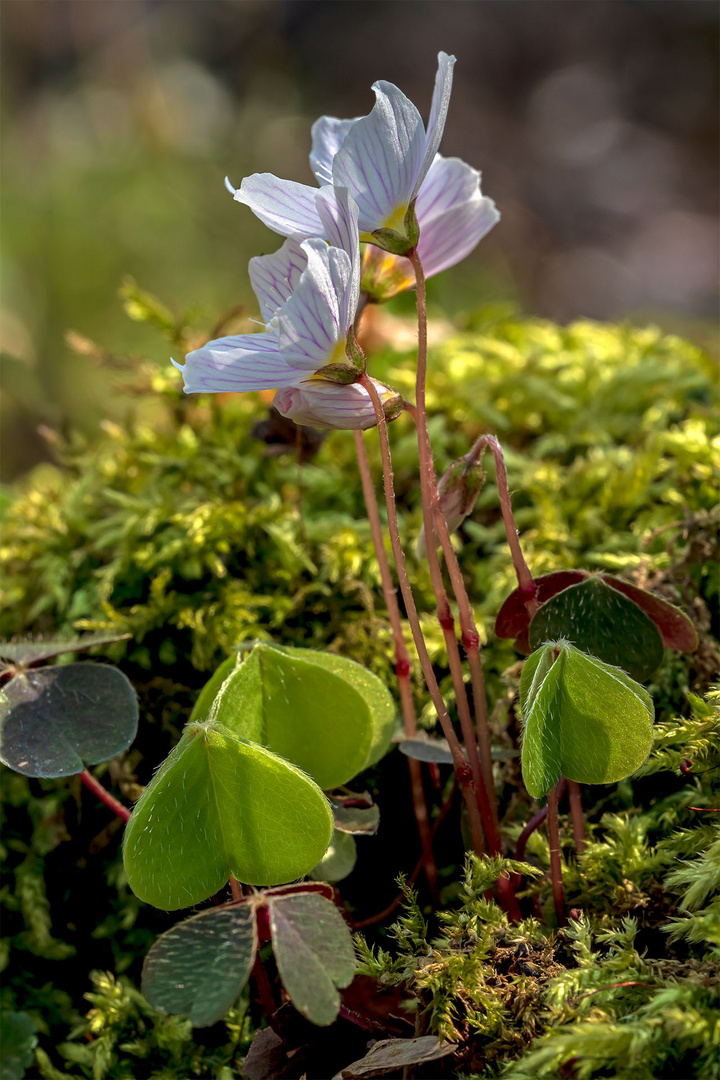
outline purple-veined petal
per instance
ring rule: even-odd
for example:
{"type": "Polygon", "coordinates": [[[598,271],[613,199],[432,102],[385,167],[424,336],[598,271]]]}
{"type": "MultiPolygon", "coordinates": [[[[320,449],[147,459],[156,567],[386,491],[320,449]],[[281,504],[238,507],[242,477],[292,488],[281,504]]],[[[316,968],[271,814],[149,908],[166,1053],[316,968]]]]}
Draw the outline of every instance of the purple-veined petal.
{"type": "Polygon", "coordinates": [[[340,320],[346,331],[352,326],[357,311],[360,283],[360,256],[357,206],[346,188],[327,186],[316,194],[316,206],[324,227],[326,236],[333,247],[340,248],[348,254],[351,264],[351,275],[348,287],[340,297],[340,320]]]}
{"type": "Polygon", "coordinates": [[[258,300],[263,319],[269,323],[277,313],[279,308],[287,302],[298,283],[301,275],[307,264],[307,257],[298,241],[288,238],[278,251],[270,255],[253,257],[249,263],[249,274],[253,290],[258,300]]]}
{"type": "Polygon", "coordinates": [[[321,236],[324,231],[313,200],[318,189],[292,181],[281,179],[269,173],[260,173],[244,178],[239,189],[235,190],[234,199],[246,205],[272,230],[284,236],[305,237],[321,236]]]}
{"type": "Polygon", "coordinates": [[[341,300],[350,286],[352,269],[350,258],[345,251],[329,246],[321,239],[311,239],[302,243],[308,262],[291,297],[278,314],[279,349],[289,365],[300,370],[315,370],[344,357],[347,328],[340,316],[347,305],[341,300]]]}
{"type": "Polygon", "coordinates": [[[453,70],[456,58],[441,51],[438,55],[438,69],[435,82],[430,114],[426,131],[423,161],[414,181],[412,196],[417,194],[424,178],[427,174],[438,150],[444,130],[452,88],[453,70]]]}
{"type": "Polygon", "coordinates": [[[431,220],[421,231],[417,250],[425,272],[425,276],[429,277],[457,264],[469,254],[501,218],[492,199],[482,196],[479,191],[472,199],[452,207],[443,214],[431,220]]]}
{"type": "Polygon", "coordinates": [[[400,90],[391,83],[380,81],[372,85],[377,101],[371,113],[353,123],[333,161],[333,181],[335,185],[348,188],[359,209],[359,227],[361,232],[371,232],[382,227],[395,227],[401,224],[423,162],[426,148],[423,124],[418,110],[400,90]]]}
{"type": "Polygon", "coordinates": [[[209,392],[213,393],[238,392],[284,387],[298,380],[298,372],[290,367],[279,352],[277,335],[260,332],[256,334],[229,336],[211,341],[199,349],[188,352],[184,366],[173,362],[183,375],[185,393],[209,392]]]}
{"type": "Polygon", "coordinates": [[[324,186],[333,183],[332,172],[333,159],[340,148],[350,128],[360,117],[344,120],[329,116],[322,116],[313,125],[311,130],[312,142],[310,157],[310,167],[320,186],[324,186]]]}
{"type": "MultiPolygon", "coordinates": [[[[373,404],[367,391],[359,383],[343,384],[333,383],[323,379],[310,379],[287,388],[278,390],[273,403],[281,414],[293,420],[296,424],[324,428],[362,430],[375,426],[377,421],[373,404]]],[[[379,382],[373,380],[389,419],[399,414],[401,403],[400,395],[379,382]]]]}
{"type": "Polygon", "coordinates": [[[427,278],[463,260],[499,220],[500,216],[492,200],[482,195],[480,188],[480,173],[459,158],[445,158],[437,155],[417,197],[416,211],[420,232],[418,251],[427,278]]]}

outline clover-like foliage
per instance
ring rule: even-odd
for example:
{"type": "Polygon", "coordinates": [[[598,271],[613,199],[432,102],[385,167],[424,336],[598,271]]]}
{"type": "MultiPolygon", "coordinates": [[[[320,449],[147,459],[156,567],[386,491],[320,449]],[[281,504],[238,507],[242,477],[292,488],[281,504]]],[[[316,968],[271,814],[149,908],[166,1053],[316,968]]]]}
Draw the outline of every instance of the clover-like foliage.
{"type": "Polygon", "coordinates": [[[138,706],[136,694],[128,679],[113,666],[96,663],[73,663],[65,665],[19,671],[0,692],[0,760],[15,771],[28,776],[46,778],[68,776],[82,772],[86,765],[108,760],[126,750],[137,734],[138,706]]]}
{"type": "Polygon", "coordinates": [[[281,979],[295,1007],[314,1024],[328,1025],[336,1018],[340,1002],[338,989],[347,986],[354,976],[356,964],[350,931],[337,908],[324,893],[331,893],[328,886],[307,885],[253,896],[241,901],[205,911],[173,927],[156,941],[144,962],[142,986],[147,1001],[161,1011],[187,1014],[196,1027],[208,1026],[220,1020],[232,1006],[250,976],[259,944],[267,937],[267,923],[281,979]]]}
{"type": "Polygon", "coordinates": [[[215,721],[188,723],[182,738],[143,793],[125,830],[124,861],[129,883],[137,897],[167,910],[189,906],[204,900],[224,886],[231,874],[241,881],[256,885],[275,885],[292,881],[310,872],[326,851],[332,832],[332,813],[326,798],[314,782],[299,769],[266,748],[244,739],[215,721]]]}
{"type": "Polygon", "coordinates": [[[654,709],[649,694],[622,670],[583,653],[566,641],[549,642],[525,662],[520,685],[520,702],[524,725],[522,752],[522,773],[527,790],[534,797],[542,797],[556,784],[561,775],[578,782],[591,784],[612,783],[632,774],[642,765],[651,750],[654,709]]]}

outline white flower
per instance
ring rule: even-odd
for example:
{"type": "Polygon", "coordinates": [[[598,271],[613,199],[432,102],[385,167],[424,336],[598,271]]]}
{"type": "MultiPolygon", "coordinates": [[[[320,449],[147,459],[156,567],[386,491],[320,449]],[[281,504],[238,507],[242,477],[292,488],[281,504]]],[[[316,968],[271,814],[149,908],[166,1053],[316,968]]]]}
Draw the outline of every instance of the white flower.
{"type": "Polygon", "coordinates": [[[238,392],[276,388],[300,388],[311,382],[310,394],[316,413],[315,426],[367,427],[367,406],[358,392],[347,394],[348,386],[360,373],[359,358],[353,352],[353,327],[358,305],[360,265],[356,207],[346,189],[330,187],[315,193],[317,211],[328,239],[287,240],[278,252],[250,260],[249,273],[265,324],[263,333],[228,336],[213,341],[187,354],[185,366],[176,364],[183,374],[185,392],[238,392]]]}
{"type": "MultiPolygon", "coordinates": [[[[500,218],[493,202],[480,194],[480,174],[458,158],[445,159],[437,153],[447,116],[455,58],[441,52],[427,131],[415,106],[395,85],[383,81],[375,83],[376,105],[368,116],[347,120],[324,116],[313,125],[310,164],[320,186],[346,186],[358,206],[361,237],[399,254],[410,252],[417,244],[427,277],[463,259],[500,218]]],[[[265,174],[256,174],[244,179],[239,190],[232,189],[235,199],[248,205],[265,224],[282,235],[299,237],[325,235],[317,212],[312,187],[265,174]]],[[[402,274],[408,277],[408,267],[403,265],[402,274]]]]}
{"type": "MultiPolygon", "coordinates": [[[[377,422],[375,410],[368,391],[358,383],[341,385],[321,379],[309,379],[296,386],[279,389],[272,403],[281,414],[293,420],[296,424],[322,428],[355,429],[363,430],[375,426],[377,422]]],[[[391,420],[397,417],[402,410],[402,398],[398,393],[376,380],[371,379],[382,403],[386,419],[391,420]]]]}

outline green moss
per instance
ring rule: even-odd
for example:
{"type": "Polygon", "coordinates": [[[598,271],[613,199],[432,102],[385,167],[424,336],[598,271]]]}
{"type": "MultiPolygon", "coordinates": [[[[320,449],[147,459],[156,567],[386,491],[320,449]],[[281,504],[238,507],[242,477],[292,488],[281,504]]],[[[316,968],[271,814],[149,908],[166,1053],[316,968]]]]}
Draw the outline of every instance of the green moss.
{"type": "MultiPolygon", "coordinates": [[[[467,450],[479,432],[494,431],[503,440],[518,524],[529,563],[536,574],[566,566],[609,569],[656,588],[691,612],[703,639],[697,656],[668,655],[652,686],[661,719],[655,752],[638,781],[595,793],[587,855],[576,861],[565,843],[568,902],[587,910],[574,938],[545,932],[538,921],[513,928],[486,899],[474,862],[436,941],[418,909],[396,931],[398,952],[365,956],[370,968],[409,985],[435,1031],[473,1035],[481,1057],[458,1065],[490,1076],[548,1032],[521,1062],[528,1075],[552,1075],[569,1060],[574,1028],[601,1076],[619,1066],[608,1035],[598,1058],[593,1047],[614,1024],[657,1028],[658,1076],[669,1068],[671,1015],[696,1016],[694,1037],[679,1025],[679,1043],[700,1069],[709,997],[698,966],[719,935],[713,888],[717,849],[708,820],[690,807],[711,807],[717,721],[706,703],[687,713],[684,690],[702,691],[718,664],[709,611],[720,590],[711,570],[716,527],[713,470],[718,461],[716,390],[710,361],[697,347],[660,331],[580,322],[564,329],[540,320],[486,319],[481,312],[468,329],[432,350],[428,396],[438,472],[467,450]],[[672,1004],[671,968],[651,969],[623,919],[676,952],[678,1003],[672,1004]],[[653,984],[575,999],[578,995],[642,971],[653,984]],[[686,780],[679,766],[690,757],[695,777],[686,780]]],[[[173,745],[200,685],[239,642],[252,638],[335,650],[368,665],[392,686],[392,646],[350,436],[334,432],[301,472],[291,456],[268,457],[249,431],[264,409],[257,396],[182,398],[177,374],[143,361],[123,377],[151,399],[125,427],[108,423],[96,441],[53,439],[58,465],[41,465],[4,504],[2,635],[108,630],[133,635],[101,652],[125,667],[139,688],[143,710],[138,741],[108,777],[128,799],[173,745]]],[[[5,774],[3,796],[9,874],[3,893],[11,970],[1,1004],[30,1012],[41,1036],[38,1066],[43,1076],[126,1078],[150,1068],[154,1079],[195,1075],[230,1080],[233,1056],[195,1044],[180,1020],[153,1015],[134,989],[142,956],[168,921],[139,904],[128,890],[106,812],[91,809],[74,782],[29,781],[5,774]],[[87,988],[87,970],[100,964],[128,977],[98,982],[96,1013],[81,1021],[74,976],[87,988]],[[65,1064],[52,1051],[60,1042],[65,1064]]],[[[514,581],[489,460],[487,483],[458,537],[459,556],[486,644],[485,663],[497,738],[506,742],[513,684],[502,674],[516,658],[511,644],[493,639],[493,619],[514,581]]],[[[411,555],[420,526],[415,435],[406,416],[391,425],[400,515],[432,657],[445,690],[449,685],[442,632],[433,617],[427,568],[411,555]]],[[[412,396],[413,357],[387,349],[371,362],[372,372],[412,396]]],[[[529,808],[504,798],[507,833],[518,832],[529,808]]],[[[527,859],[545,871],[548,848],[540,832],[528,844],[527,859]]],[[[542,912],[551,906],[547,881],[528,886],[542,912]]],[[[622,1060],[642,1060],[642,1039],[632,1034],[622,1060]]],[[[160,307],[154,323],[179,342],[185,323],[164,326],[160,307]]],[[[517,779],[512,761],[501,768],[505,797],[517,779]]],[[[365,436],[376,476],[379,468],[375,434],[365,436]]],[[[425,706],[418,669],[413,670],[419,705],[425,706]]],[[[137,316],[142,293],[129,297],[137,316]]]]}

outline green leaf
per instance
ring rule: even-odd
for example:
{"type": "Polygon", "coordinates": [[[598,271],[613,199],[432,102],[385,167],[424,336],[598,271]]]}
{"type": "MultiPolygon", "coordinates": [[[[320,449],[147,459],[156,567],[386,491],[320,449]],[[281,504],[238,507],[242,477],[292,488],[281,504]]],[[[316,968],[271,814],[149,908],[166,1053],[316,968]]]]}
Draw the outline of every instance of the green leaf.
{"type": "Polygon", "coordinates": [[[115,667],[98,663],[73,663],[22,672],[11,679],[0,692],[0,760],[17,772],[28,776],[49,778],[72,775],[83,771],[86,765],[108,760],[127,749],[137,733],[138,705],[134,689],[127,678],[115,667]]]}
{"type": "Polygon", "coordinates": [[[213,707],[212,717],[242,737],[262,744],[308,773],[326,791],[347,782],[367,765],[373,743],[373,718],[365,699],[358,690],[345,679],[318,664],[260,643],[249,656],[225,681],[213,707]]]}
{"type": "Polygon", "coordinates": [[[0,1014],[0,1077],[4,1080],[22,1080],[27,1069],[34,1062],[34,1051],[37,1041],[35,1026],[30,1016],[24,1012],[17,1012],[2,1010],[0,1014]]]}
{"type": "Polygon", "coordinates": [[[124,858],[129,885],[140,899],[168,911],[198,903],[219,890],[232,874],[239,880],[253,885],[275,885],[292,881],[308,873],[326,851],[332,832],[332,814],[328,802],[316,784],[300,770],[263,747],[246,741],[216,722],[188,724],[182,738],[138,800],[125,831],[124,858]]]}
{"type": "Polygon", "coordinates": [[[364,699],[370,711],[373,727],[373,734],[370,750],[365,766],[373,765],[385,755],[391,745],[397,711],[394,700],[385,684],[375,675],[362,665],[344,657],[332,653],[289,647],[284,650],[290,655],[317,665],[338,676],[354,688],[364,699]]]}
{"type": "Polygon", "coordinates": [[[216,1023],[232,1008],[248,978],[254,962],[257,946],[257,934],[254,908],[248,903],[223,906],[205,911],[177,925],[159,937],[148,953],[143,966],[142,990],[148,1002],[155,1008],[163,1012],[188,1015],[194,1026],[203,1027],[216,1023]]]}
{"type": "Polygon", "coordinates": [[[620,666],[635,679],[641,681],[647,680],[662,662],[664,651],[662,637],[654,623],[635,602],[597,577],[592,577],[565,589],[548,599],[535,614],[529,628],[529,640],[532,648],[536,649],[546,641],[565,639],[570,641],[580,649],[613,666],[620,666]]]}
{"type": "Polygon", "coordinates": [[[204,721],[209,718],[213,704],[223,684],[238,665],[239,661],[238,653],[235,653],[224,661],[216,670],[202,689],[196,701],[188,722],[204,721]]]}
{"type": "Polygon", "coordinates": [[[565,641],[546,644],[526,661],[520,685],[520,701],[524,724],[522,751],[522,771],[526,789],[534,797],[544,796],[561,776],[582,783],[597,784],[614,782],[636,772],[651,750],[654,712],[650,695],[622,670],[586,655],[565,641]]]}
{"type": "Polygon", "coordinates": [[[339,1012],[340,998],[337,989],[349,985],[354,976],[356,964],[352,939],[347,925],[335,905],[318,894],[299,894],[273,899],[269,902],[272,943],[281,979],[295,1007],[315,1025],[330,1025],[339,1012]]]}
{"type": "Polygon", "coordinates": [[[330,844],[324,856],[313,869],[310,873],[310,877],[319,881],[336,882],[342,880],[351,873],[357,860],[357,852],[356,843],[353,836],[334,828],[330,844]]]}

